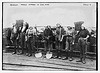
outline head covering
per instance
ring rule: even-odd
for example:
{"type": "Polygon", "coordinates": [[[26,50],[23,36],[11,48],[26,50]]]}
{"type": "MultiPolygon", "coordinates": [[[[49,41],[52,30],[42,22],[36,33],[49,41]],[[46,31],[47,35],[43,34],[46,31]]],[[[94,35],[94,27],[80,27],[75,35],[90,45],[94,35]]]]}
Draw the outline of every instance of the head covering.
{"type": "Polygon", "coordinates": [[[68,29],[69,30],[73,28],[70,26],[67,27],[68,29]]]}
{"type": "Polygon", "coordinates": [[[95,34],[95,31],[93,30],[91,30],[91,34],[95,34]]]}
{"type": "Polygon", "coordinates": [[[61,27],[60,23],[57,23],[56,25],[57,27],[61,27]]]}
{"type": "Polygon", "coordinates": [[[50,25],[46,26],[50,29],[51,29],[51,26],[50,25]]]}
{"type": "Polygon", "coordinates": [[[30,26],[29,29],[32,30],[34,28],[30,26]]]}
{"type": "Polygon", "coordinates": [[[82,24],[81,29],[85,29],[85,28],[82,24]]]}

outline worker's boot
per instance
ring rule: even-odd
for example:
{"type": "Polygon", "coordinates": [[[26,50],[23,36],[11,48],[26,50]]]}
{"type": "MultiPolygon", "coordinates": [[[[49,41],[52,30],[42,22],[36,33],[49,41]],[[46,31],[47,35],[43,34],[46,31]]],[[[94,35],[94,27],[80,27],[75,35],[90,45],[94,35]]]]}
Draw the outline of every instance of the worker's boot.
{"type": "Polygon", "coordinates": [[[82,60],[83,65],[84,64],[86,63],[86,62],[84,58],[82,60]]]}
{"type": "Polygon", "coordinates": [[[16,52],[13,52],[12,55],[16,54],[16,52]]]}
{"type": "Polygon", "coordinates": [[[82,58],[79,58],[81,59],[75,62],[82,62],[82,58]]]}

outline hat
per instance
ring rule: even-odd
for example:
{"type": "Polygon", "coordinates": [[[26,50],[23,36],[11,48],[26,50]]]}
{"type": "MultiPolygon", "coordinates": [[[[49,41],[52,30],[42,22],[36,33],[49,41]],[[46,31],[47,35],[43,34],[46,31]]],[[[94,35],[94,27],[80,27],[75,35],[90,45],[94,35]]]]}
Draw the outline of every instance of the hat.
{"type": "Polygon", "coordinates": [[[74,22],[74,24],[83,24],[85,22],[83,21],[77,21],[79,22],[74,22]]]}
{"type": "Polygon", "coordinates": [[[61,27],[60,23],[55,24],[59,27],[61,27]]]}
{"type": "Polygon", "coordinates": [[[29,29],[33,29],[34,28],[30,26],[29,29]]]}
{"type": "Polygon", "coordinates": [[[72,29],[72,27],[71,26],[67,26],[68,29],[72,29]]]}

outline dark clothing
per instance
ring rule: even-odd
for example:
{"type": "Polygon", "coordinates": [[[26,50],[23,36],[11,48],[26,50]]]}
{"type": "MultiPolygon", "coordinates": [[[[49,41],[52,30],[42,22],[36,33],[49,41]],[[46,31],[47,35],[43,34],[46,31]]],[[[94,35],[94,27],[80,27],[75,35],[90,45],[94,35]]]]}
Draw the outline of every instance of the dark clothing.
{"type": "Polygon", "coordinates": [[[35,53],[35,41],[36,41],[35,37],[35,33],[33,29],[28,29],[26,32],[27,42],[26,40],[27,44],[27,50],[28,54],[32,55],[33,50],[35,53]]]}
{"type": "Polygon", "coordinates": [[[46,37],[54,35],[53,34],[52,30],[48,28],[49,29],[45,29],[44,32],[44,36],[46,37]]]}
{"type": "Polygon", "coordinates": [[[90,45],[95,45],[96,43],[96,38],[93,36],[89,36],[88,41],[89,43],[90,41],[90,45]]]}
{"type": "Polygon", "coordinates": [[[18,35],[20,34],[16,33],[12,33],[11,35],[11,39],[13,42],[14,47],[14,51],[16,54],[18,50],[19,53],[19,40],[18,35]],[[18,38],[18,39],[17,40],[17,38],[18,38]]]}
{"type": "Polygon", "coordinates": [[[73,37],[71,36],[67,36],[67,40],[66,40],[68,43],[68,47],[69,45],[67,52],[68,50],[68,57],[72,58],[73,54],[73,43],[72,45],[73,41],[73,37]]]}
{"type": "Polygon", "coordinates": [[[86,47],[86,40],[83,39],[85,38],[79,38],[78,43],[80,51],[80,57],[81,61],[82,59],[85,60],[86,47]]]}
{"type": "Polygon", "coordinates": [[[47,28],[49,29],[45,29],[44,32],[44,33],[45,45],[44,43],[45,49],[50,51],[52,48],[52,43],[53,39],[52,36],[53,38],[53,33],[51,29],[47,28]]]}
{"type": "Polygon", "coordinates": [[[56,40],[55,38],[56,42],[56,49],[60,49],[58,50],[63,49],[63,41],[64,40],[60,41],[62,37],[62,35],[65,35],[65,31],[63,27],[58,27],[60,28],[56,28],[56,40]]]}
{"type": "Polygon", "coordinates": [[[25,46],[25,32],[21,32],[20,35],[20,39],[21,43],[22,53],[24,53],[25,48],[24,50],[25,46]]]}
{"type": "Polygon", "coordinates": [[[52,43],[48,40],[46,40],[44,46],[45,44],[45,49],[46,51],[50,51],[52,48],[52,43]]]}
{"type": "Polygon", "coordinates": [[[89,50],[87,51],[92,52],[96,52],[96,38],[93,36],[89,36],[88,41],[89,42],[90,42],[89,46],[89,50]]]}
{"type": "Polygon", "coordinates": [[[88,34],[89,36],[89,31],[85,29],[81,30],[83,29],[81,29],[78,34],[78,37],[86,38],[87,36],[88,34]]]}
{"type": "Polygon", "coordinates": [[[65,33],[65,31],[63,27],[57,27],[56,30],[56,34],[59,35],[60,35],[60,28],[61,30],[61,34],[64,35],[65,33]]]}
{"type": "Polygon", "coordinates": [[[5,35],[7,40],[7,45],[11,45],[12,43],[11,42],[11,38],[10,40],[11,36],[12,30],[11,28],[7,28],[6,33],[5,31],[5,35]]]}
{"type": "MultiPolygon", "coordinates": [[[[59,57],[61,57],[63,52],[62,53],[62,49],[64,49],[64,44],[65,46],[64,42],[65,44],[65,40],[62,40],[61,42],[62,35],[66,35],[64,34],[66,33],[63,27],[57,27],[56,30],[56,38],[55,36],[56,40],[55,38],[56,42],[57,55],[59,57]]],[[[64,37],[63,36],[63,38],[64,38],[64,37]]]]}
{"type": "Polygon", "coordinates": [[[87,39],[83,39],[87,37],[88,34],[89,36],[89,34],[88,30],[84,29],[82,30],[80,30],[78,34],[79,37],[78,42],[79,47],[80,51],[80,58],[81,60],[85,60],[86,47],[87,45],[86,46],[87,39]]]}
{"type": "Polygon", "coordinates": [[[20,24],[16,23],[15,26],[17,30],[18,34],[19,33],[22,31],[18,29],[21,27],[22,30],[23,26],[23,23],[20,24]]]}
{"type": "Polygon", "coordinates": [[[27,41],[27,43],[28,51],[27,49],[28,54],[29,54],[33,55],[32,54],[33,43],[33,37],[29,37],[27,41]]]}
{"type": "Polygon", "coordinates": [[[64,35],[66,33],[63,27],[58,27],[60,28],[56,28],[56,37],[57,39],[55,40],[60,40],[63,34],[64,35]]]}

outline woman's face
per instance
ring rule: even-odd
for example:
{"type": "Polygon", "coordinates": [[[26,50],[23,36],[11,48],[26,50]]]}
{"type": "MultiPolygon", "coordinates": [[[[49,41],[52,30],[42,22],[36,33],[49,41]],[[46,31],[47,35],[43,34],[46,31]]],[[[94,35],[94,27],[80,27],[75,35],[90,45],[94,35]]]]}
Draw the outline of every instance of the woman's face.
{"type": "Polygon", "coordinates": [[[60,24],[57,24],[57,27],[60,27],[60,24]]]}
{"type": "Polygon", "coordinates": [[[84,25],[83,27],[82,25],[81,29],[85,29],[84,25]]]}

